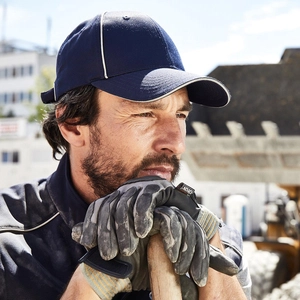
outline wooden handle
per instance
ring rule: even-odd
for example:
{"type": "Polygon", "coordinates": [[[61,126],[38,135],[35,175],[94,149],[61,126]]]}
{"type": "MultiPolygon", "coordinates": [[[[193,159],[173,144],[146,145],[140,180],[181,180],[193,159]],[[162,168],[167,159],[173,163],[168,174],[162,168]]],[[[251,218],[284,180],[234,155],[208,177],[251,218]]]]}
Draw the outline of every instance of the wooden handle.
{"type": "Polygon", "coordinates": [[[173,265],[166,254],[164,249],[161,235],[157,234],[150,238],[148,246],[148,264],[150,276],[150,283],[152,294],[152,300],[181,300],[182,298],[179,277],[174,271],[173,265]]]}

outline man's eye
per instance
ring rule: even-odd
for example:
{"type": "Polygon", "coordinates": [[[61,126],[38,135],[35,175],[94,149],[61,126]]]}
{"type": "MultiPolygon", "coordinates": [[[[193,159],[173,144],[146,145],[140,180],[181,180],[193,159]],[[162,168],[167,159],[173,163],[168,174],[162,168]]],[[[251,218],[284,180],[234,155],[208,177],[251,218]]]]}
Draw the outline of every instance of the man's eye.
{"type": "Polygon", "coordinates": [[[154,115],[150,112],[145,112],[143,113],[136,114],[133,116],[140,117],[151,117],[154,115]]]}
{"type": "Polygon", "coordinates": [[[187,118],[187,114],[181,113],[177,113],[177,118],[186,119],[187,118]]]}

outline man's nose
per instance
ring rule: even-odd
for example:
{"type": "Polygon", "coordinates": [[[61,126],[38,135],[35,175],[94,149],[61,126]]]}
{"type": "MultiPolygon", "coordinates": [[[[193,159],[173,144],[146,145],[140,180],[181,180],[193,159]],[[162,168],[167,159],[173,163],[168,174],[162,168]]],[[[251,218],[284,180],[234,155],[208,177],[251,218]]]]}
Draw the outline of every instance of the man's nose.
{"type": "Polygon", "coordinates": [[[186,127],[183,121],[176,118],[169,118],[163,121],[165,122],[160,122],[155,138],[154,144],[154,148],[156,152],[170,154],[174,155],[179,156],[185,151],[185,145],[186,127]]]}

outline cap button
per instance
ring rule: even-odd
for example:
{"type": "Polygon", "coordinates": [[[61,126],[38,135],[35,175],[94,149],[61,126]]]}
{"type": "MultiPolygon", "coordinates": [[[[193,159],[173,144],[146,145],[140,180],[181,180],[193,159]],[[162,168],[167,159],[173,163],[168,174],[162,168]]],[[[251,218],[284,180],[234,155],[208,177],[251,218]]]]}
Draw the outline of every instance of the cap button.
{"type": "Polygon", "coordinates": [[[127,15],[126,15],[124,16],[123,17],[124,20],[129,20],[131,18],[127,15]]]}

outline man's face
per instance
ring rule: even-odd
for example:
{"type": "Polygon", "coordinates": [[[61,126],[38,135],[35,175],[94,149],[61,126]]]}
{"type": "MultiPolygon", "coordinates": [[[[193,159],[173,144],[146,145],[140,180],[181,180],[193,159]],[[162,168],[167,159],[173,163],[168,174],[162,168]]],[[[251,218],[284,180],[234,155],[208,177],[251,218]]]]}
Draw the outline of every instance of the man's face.
{"type": "Polygon", "coordinates": [[[102,197],[118,188],[121,184],[130,179],[144,176],[157,175],[170,181],[174,179],[179,170],[179,164],[180,158],[185,149],[186,119],[191,108],[186,89],[184,88],[160,100],[149,102],[135,102],[126,100],[101,91],[98,98],[100,110],[100,114],[97,123],[90,127],[90,140],[89,151],[82,163],[82,167],[97,197],[102,197]]]}

